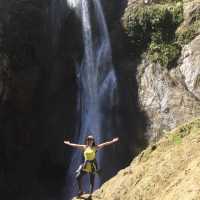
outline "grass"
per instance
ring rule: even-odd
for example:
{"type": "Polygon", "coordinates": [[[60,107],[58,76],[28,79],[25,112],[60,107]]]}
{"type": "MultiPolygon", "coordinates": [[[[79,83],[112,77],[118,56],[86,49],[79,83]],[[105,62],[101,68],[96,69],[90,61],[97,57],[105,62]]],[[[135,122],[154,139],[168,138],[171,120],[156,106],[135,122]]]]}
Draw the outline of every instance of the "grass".
{"type": "Polygon", "coordinates": [[[168,137],[169,141],[170,141],[176,144],[180,144],[182,143],[182,139],[186,136],[190,134],[196,135],[194,134],[200,134],[200,118],[196,118],[198,119],[195,119],[178,127],[170,132],[169,131],[168,137]]]}

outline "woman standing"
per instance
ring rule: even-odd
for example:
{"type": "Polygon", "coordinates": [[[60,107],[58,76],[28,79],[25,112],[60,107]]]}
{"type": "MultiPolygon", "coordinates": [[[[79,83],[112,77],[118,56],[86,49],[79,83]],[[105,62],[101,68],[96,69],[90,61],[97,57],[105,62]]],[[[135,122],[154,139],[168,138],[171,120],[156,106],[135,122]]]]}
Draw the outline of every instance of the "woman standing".
{"type": "Polygon", "coordinates": [[[75,144],[68,141],[64,141],[64,143],[72,147],[74,147],[83,151],[84,159],[84,163],[80,165],[77,171],[76,172],[76,178],[78,182],[79,191],[78,196],[81,196],[83,193],[81,181],[83,176],[88,173],[90,176],[90,194],[93,192],[94,184],[95,173],[97,170],[96,154],[97,150],[102,149],[103,147],[111,145],[119,141],[119,138],[114,138],[113,140],[96,145],[94,137],[92,135],[88,135],[85,140],[85,144],[75,144]]]}

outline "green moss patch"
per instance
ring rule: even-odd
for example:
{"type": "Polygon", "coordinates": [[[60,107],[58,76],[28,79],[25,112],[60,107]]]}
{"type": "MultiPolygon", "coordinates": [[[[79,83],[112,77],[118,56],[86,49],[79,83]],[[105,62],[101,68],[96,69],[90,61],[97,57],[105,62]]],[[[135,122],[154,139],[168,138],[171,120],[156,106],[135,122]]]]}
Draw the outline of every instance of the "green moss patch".
{"type": "Polygon", "coordinates": [[[182,2],[182,0],[156,0],[156,3],[162,4],[171,3],[175,3],[182,2]]]}
{"type": "Polygon", "coordinates": [[[188,135],[191,134],[200,134],[200,118],[196,119],[192,121],[178,127],[172,131],[170,132],[169,136],[169,140],[176,144],[180,144],[181,143],[183,138],[188,135]]]}
{"type": "Polygon", "coordinates": [[[153,62],[158,62],[164,66],[169,66],[179,57],[181,50],[180,45],[176,41],[176,30],[183,20],[183,7],[181,2],[176,3],[176,1],[172,3],[158,4],[153,4],[149,6],[143,6],[141,5],[137,7],[129,7],[126,12],[123,19],[123,25],[129,39],[135,50],[134,54],[137,56],[143,52],[147,50],[149,51],[147,52],[149,59],[153,62]]]}
{"type": "Polygon", "coordinates": [[[179,44],[184,45],[188,44],[190,42],[199,34],[200,30],[200,19],[197,19],[188,26],[184,26],[178,33],[177,31],[177,40],[179,44]]]}
{"type": "Polygon", "coordinates": [[[181,52],[181,48],[179,44],[177,43],[160,43],[151,42],[151,43],[148,50],[148,56],[151,61],[155,63],[158,62],[163,66],[173,66],[176,62],[179,57],[181,52]]]}

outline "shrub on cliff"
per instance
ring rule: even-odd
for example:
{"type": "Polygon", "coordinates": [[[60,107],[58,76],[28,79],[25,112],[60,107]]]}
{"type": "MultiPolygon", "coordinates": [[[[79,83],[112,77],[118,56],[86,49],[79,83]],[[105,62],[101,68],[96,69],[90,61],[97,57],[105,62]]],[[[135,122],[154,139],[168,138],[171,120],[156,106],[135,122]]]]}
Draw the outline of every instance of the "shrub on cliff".
{"type": "Polygon", "coordinates": [[[194,22],[188,26],[186,26],[182,28],[181,27],[181,31],[180,29],[178,33],[177,31],[177,39],[179,43],[179,44],[184,45],[188,44],[191,41],[200,33],[200,20],[198,20],[194,22]]]}
{"type": "Polygon", "coordinates": [[[141,5],[136,7],[130,6],[125,13],[123,20],[123,25],[129,39],[133,46],[134,46],[135,50],[134,54],[138,56],[144,51],[148,49],[148,57],[154,62],[159,62],[164,66],[168,66],[176,60],[180,54],[181,49],[179,45],[175,41],[176,37],[175,33],[177,28],[183,20],[183,11],[182,2],[177,3],[163,4],[153,4],[149,6],[145,6],[141,5]]]}
{"type": "MultiPolygon", "coordinates": [[[[179,27],[176,34],[177,36],[177,40],[181,45],[185,45],[187,44],[197,36],[200,32],[200,3],[196,3],[194,7],[193,6],[193,11],[190,13],[188,13],[190,17],[187,20],[183,25],[179,27]]],[[[190,12],[186,10],[185,13],[190,12]]]]}

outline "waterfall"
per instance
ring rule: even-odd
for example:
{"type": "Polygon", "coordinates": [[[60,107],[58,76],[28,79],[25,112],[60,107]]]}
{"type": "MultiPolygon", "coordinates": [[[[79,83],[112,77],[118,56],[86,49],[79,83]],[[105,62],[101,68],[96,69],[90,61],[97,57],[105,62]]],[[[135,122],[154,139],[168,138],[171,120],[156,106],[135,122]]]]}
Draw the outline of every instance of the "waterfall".
{"type": "MultiPolygon", "coordinates": [[[[77,125],[78,129],[74,138],[73,141],[77,143],[83,143],[86,136],[90,133],[95,137],[96,143],[99,143],[113,137],[111,111],[117,100],[116,91],[117,86],[115,73],[113,69],[111,46],[107,27],[100,0],[68,0],[69,5],[79,11],[82,22],[82,34],[84,45],[84,55],[81,63],[77,65],[76,71],[79,88],[77,111],[81,119],[77,119],[77,125]],[[93,9],[93,16],[91,16],[91,6],[93,9]],[[94,19],[94,23],[90,22],[94,19]]],[[[67,178],[67,182],[70,183],[70,188],[67,192],[70,197],[74,192],[74,188],[77,188],[74,175],[75,170],[77,169],[81,161],[81,154],[78,150],[74,150],[72,154],[72,158],[69,166],[67,178]]],[[[100,167],[104,157],[102,153],[98,152],[98,164],[100,167]]],[[[100,186],[101,180],[97,178],[96,181],[96,186],[100,186]]]]}
{"type": "Polygon", "coordinates": [[[79,2],[79,0],[67,0],[68,5],[72,8],[76,8],[79,2]]]}

